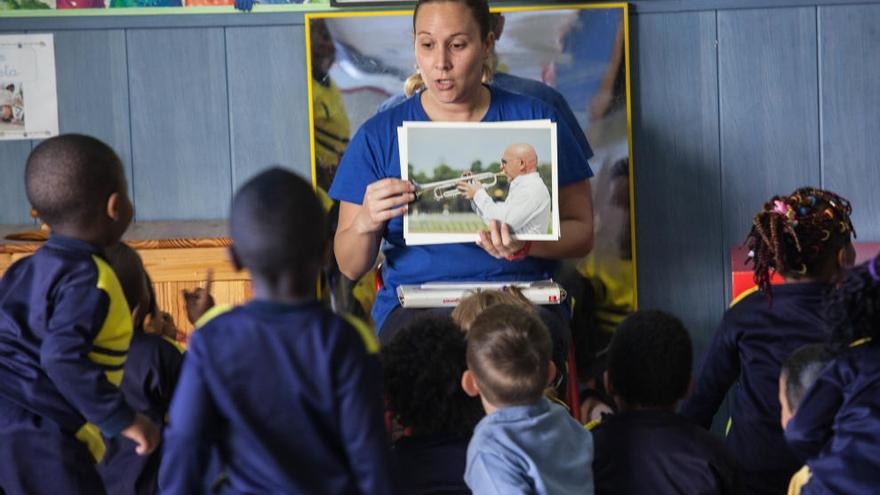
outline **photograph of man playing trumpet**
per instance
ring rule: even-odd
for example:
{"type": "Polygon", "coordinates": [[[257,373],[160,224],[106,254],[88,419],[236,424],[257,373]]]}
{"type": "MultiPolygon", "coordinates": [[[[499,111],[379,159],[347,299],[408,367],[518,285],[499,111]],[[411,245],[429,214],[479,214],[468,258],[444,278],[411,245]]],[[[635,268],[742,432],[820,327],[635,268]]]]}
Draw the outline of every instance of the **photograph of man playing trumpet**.
{"type": "MultiPolygon", "coordinates": [[[[497,220],[507,224],[515,234],[548,234],[551,218],[551,194],[538,172],[538,156],[533,146],[526,143],[518,143],[507,146],[501,159],[501,168],[510,186],[505,199],[497,202],[490,197],[480,181],[464,180],[457,183],[457,190],[472,202],[472,208],[486,224],[491,220],[497,220]]],[[[465,172],[464,177],[472,176],[470,172],[465,172]]]]}
{"type": "Polygon", "coordinates": [[[407,126],[401,130],[401,162],[407,164],[405,175],[415,186],[414,201],[408,205],[404,227],[404,234],[408,244],[425,244],[472,241],[494,220],[507,225],[512,235],[523,240],[549,240],[557,237],[558,220],[554,222],[554,126],[548,121],[528,121],[506,126],[482,124],[453,127],[436,123],[407,126]]]}

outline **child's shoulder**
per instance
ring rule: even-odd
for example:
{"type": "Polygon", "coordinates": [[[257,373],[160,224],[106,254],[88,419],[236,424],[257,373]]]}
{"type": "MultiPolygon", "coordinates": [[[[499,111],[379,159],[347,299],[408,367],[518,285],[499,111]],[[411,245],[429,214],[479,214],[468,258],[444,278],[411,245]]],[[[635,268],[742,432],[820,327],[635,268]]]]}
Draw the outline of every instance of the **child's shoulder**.
{"type": "Polygon", "coordinates": [[[287,308],[283,313],[274,308],[258,304],[251,303],[233,308],[215,317],[197,332],[202,333],[210,340],[223,341],[232,338],[248,338],[248,329],[259,332],[264,331],[274,332],[281,329],[296,326],[299,330],[298,335],[308,334],[329,342],[360,342],[368,354],[376,354],[379,350],[379,344],[372,329],[367,324],[353,316],[338,315],[321,303],[304,304],[294,309],[287,308]]]}
{"type": "Polygon", "coordinates": [[[865,375],[872,375],[872,377],[880,383],[880,342],[875,342],[870,339],[864,339],[855,342],[846,349],[832,362],[830,366],[838,369],[840,374],[865,375]]]}
{"type": "Polygon", "coordinates": [[[29,291],[40,291],[47,294],[47,300],[53,300],[72,286],[92,289],[101,286],[101,281],[113,273],[104,260],[96,254],[84,252],[72,252],[54,249],[48,246],[43,246],[32,255],[18,260],[11,265],[3,275],[0,285],[0,292],[28,290],[29,291]]]}

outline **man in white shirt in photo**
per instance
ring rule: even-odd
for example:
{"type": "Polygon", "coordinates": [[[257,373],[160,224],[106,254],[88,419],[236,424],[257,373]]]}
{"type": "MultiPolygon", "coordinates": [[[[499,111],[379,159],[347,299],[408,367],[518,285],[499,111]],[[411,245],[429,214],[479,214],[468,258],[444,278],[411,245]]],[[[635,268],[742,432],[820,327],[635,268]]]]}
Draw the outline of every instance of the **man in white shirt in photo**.
{"type": "Polygon", "coordinates": [[[551,194],[537,171],[538,159],[534,147],[524,142],[508,146],[502,155],[501,164],[502,170],[508,180],[509,186],[506,200],[497,202],[492,199],[479,182],[467,181],[467,175],[457,185],[458,190],[469,199],[476,213],[487,223],[493,219],[507,224],[515,235],[534,234],[548,234],[551,217],[551,194]]]}

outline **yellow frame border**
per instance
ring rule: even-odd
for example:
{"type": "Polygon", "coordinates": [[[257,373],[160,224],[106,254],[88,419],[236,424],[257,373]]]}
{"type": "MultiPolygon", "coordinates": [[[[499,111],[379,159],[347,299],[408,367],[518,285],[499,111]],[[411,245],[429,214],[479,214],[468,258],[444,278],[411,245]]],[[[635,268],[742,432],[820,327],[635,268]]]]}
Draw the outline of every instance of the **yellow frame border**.
{"type": "MultiPolygon", "coordinates": [[[[632,114],[631,69],[629,14],[629,3],[620,3],[588,4],[558,4],[531,6],[498,7],[489,9],[493,12],[510,12],[552,10],[595,10],[622,9],[624,26],[624,50],[628,154],[631,244],[633,279],[633,309],[638,310],[638,280],[636,246],[635,213],[634,168],[632,114]]],[[[411,15],[414,9],[401,9],[397,10],[312,12],[304,14],[306,60],[308,84],[308,106],[311,172],[312,187],[317,189],[313,99],[310,33],[310,20],[320,18],[361,17],[398,15],[411,15]]]]}

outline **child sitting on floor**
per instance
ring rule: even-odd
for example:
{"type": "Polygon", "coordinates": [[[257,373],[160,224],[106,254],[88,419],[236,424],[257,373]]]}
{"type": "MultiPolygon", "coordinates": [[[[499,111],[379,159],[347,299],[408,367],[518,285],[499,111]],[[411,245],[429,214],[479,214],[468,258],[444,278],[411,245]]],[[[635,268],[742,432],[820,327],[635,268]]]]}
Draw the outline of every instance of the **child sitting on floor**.
{"type": "MultiPolygon", "coordinates": [[[[815,382],[819,375],[832,359],[833,355],[828,345],[824,344],[811,344],[798,349],[783,363],[782,369],[779,380],[779,399],[781,406],[781,425],[784,430],[797,410],[805,392],[815,382]]],[[[799,495],[802,487],[809,479],[810,475],[809,468],[805,466],[792,477],[789,486],[788,495],[799,495]]]]}
{"type": "Polygon", "coordinates": [[[507,286],[499,290],[479,290],[462,299],[451,313],[452,318],[462,331],[467,332],[477,316],[489,307],[499,304],[509,304],[521,307],[532,314],[537,316],[537,309],[522,293],[520,289],[515,286],[507,286]]]}
{"type": "Polygon", "coordinates": [[[443,493],[449,495],[470,493],[463,480],[467,447],[475,426],[484,415],[480,399],[466,395],[460,386],[462,375],[466,368],[466,337],[449,317],[436,315],[417,319],[398,333],[381,351],[388,408],[396,421],[409,432],[394,442],[392,457],[403,494],[412,495],[443,493]]]}
{"type": "Polygon", "coordinates": [[[160,488],[169,493],[199,493],[210,453],[216,448],[231,491],[246,493],[373,494],[393,493],[387,439],[383,421],[382,384],[377,340],[367,327],[346,322],[315,300],[317,278],[326,255],[325,214],[310,184],[289,171],[274,167],[249,180],[234,196],[230,215],[231,257],[237,269],[247,268],[252,277],[254,300],[214,318],[192,337],[170,411],[160,474],[160,488]]]}
{"type": "MultiPolygon", "coordinates": [[[[158,425],[164,425],[166,417],[184,358],[183,349],[172,337],[177,333],[173,321],[161,317],[154,298],[151,283],[138,253],[123,242],[107,249],[107,259],[117,276],[131,311],[134,331],[125,364],[123,378],[120,386],[126,401],[132,408],[148,417],[158,425]],[[161,327],[147,327],[145,323],[149,316],[152,322],[161,323],[161,327]]],[[[106,455],[99,468],[108,493],[116,495],[136,494],[141,495],[158,493],[158,475],[161,453],[157,451],[148,456],[137,456],[131,442],[125,438],[108,439],[106,455]]],[[[207,290],[203,296],[191,304],[195,313],[191,319],[196,320],[214,304],[207,290]]]]}
{"type": "Polygon", "coordinates": [[[555,375],[555,367],[551,359],[552,345],[548,330],[538,318],[518,306],[502,304],[489,307],[477,317],[467,334],[467,369],[462,376],[462,387],[470,396],[479,396],[487,415],[478,424],[468,447],[465,481],[475,494],[533,493],[538,494],[593,494],[592,464],[593,450],[591,435],[560,406],[543,397],[543,391],[555,375]]]}
{"type": "Polygon", "coordinates": [[[680,320],[662,311],[640,310],[627,317],[613,334],[608,351],[605,387],[617,403],[618,413],[604,418],[592,430],[595,448],[594,472],[596,493],[638,495],[652,493],[668,495],[715,494],[738,494],[742,492],[742,478],[734,459],[721,442],[710,433],[675,414],[675,406],[687,393],[691,378],[692,348],[690,337],[680,320]]]}
{"type": "Polygon", "coordinates": [[[862,494],[877,492],[880,469],[880,417],[876,414],[880,409],[880,259],[876,258],[854,268],[839,289],[832,295],[829,318],[833,324],[832,342],[840,354],[821,373],[814,384],[805,393],[794,416],[785,428],[785,437],[799,457],[806,460],[811,476],[800,492],[804,495],[833,493],[862,494]]]}
{"type": "Polygon", "coordinates": [[[731,419],[726,437],[726,444],[742,467],[747,493],[777,495],[784,492],[791,477],[802,465],[787,445],[779,421],[778,379],[782,363],[792,352],[803,345],[826,342],[829,337],[823,308],[833,284],[853,262],[851,208],[848,201],[831,192],[813,188],[800,188],[789,195],[773,197],[755,217],[747,239],[758,289],[738,298],[725,313],[700,366],[691,396],[683,404],[681,414],[707,429],[732,385],[736,384],[731,406],[731,419]],[[770,286],[770,278],[774,272],[785,278],[785,284],[770,286]]]}

